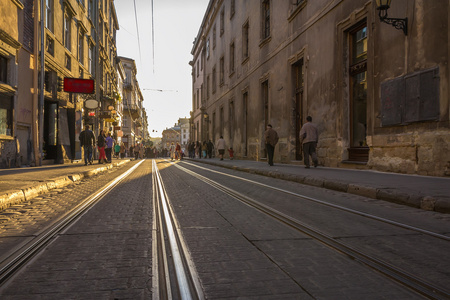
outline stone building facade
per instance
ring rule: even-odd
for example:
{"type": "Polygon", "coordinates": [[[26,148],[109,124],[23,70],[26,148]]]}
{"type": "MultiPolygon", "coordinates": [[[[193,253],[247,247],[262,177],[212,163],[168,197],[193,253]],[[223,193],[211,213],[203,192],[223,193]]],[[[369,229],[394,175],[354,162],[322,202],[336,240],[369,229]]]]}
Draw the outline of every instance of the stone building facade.
{"type": "Polygon", "coordinates": [[[232,145],[237,157],[256,160],[266,160],[263,137],[266,126],[270,122],[281,138],[275,149],[275,162],[296,162],[300,157],[299,129],[309,114],[319,129],[318,155],[320,165],[332,167],[360,168],[403,173],[441,176],[450,175],[449,80],[448,58],[450,54],[449,42],[449,2],[445,0],[428,1],[418,0],[402,0],[392,1],[388,17],[408,18],[406,32],[381,22],[375,1],[360,0],[288,1],[261,0],[255,1],[236,0],[232,1],[211,0],[192,48],[192,93],[191,134],[197,138],[217,140],[222,134],[228,145],[232,145]]]}
{"type": "Polygon", "coordinates": [[[148,138],[148,134],[145,129],[147,126],[147,119],[143,105],[143,97],[137,78],[137,69],[134,59],[123,57],[119,57],[119,63],[123,66],[125,77],[124,75],[123,88],[123,114],[122,127],[123,135],[122,140],[127,149],[148,138]]]}
{"type": "Polygon", "coordinates": [[[38,135],[37,128],[33,125],[37,123],[38,113],[37,99],[38,59],[38,42],[36,35],[38,27],[37,10],[32,1],[0,1],[0,8],[0,168],[16,167],[25,164],[30,165],[35,164],[37,157],[35,149],[38,149],[37,139],[38,135]]]}
{"type": "Polygon", "coordinates": [[[5,0],[0,3],[0,166],[7,167],[70,162],[82,158],[82,152],[77,137],[87,123],[93,126],[96,135],[100,129],[114,131],[121,119],[118,113],[121,98],[118,83],[120,75],[117,66],[116,32],[119,28],[113,0],[98,1],[92,0],[43,0],[5,0]],[[95,81],[95,91],[91,94],[71,93],[64,91],[64,78],[91,79],[95,81]],[[97,107],[92,109],[85,106],[86,100],[95,100],[97,107]],[[42,16],[43,21],[42,26],[40,20],[42,16]]]}

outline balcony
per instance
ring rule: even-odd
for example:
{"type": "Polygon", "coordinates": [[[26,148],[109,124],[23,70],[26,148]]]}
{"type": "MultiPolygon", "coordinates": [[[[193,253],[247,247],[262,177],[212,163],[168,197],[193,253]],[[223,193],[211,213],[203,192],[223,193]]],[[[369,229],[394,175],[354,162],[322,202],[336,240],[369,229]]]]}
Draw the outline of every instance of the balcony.
{"type": "Polygon", "coordinates": [[[126,117],[127,116],[131,115],[132,119],[140,117],[140,108],[138,105],[129,103],[124,103],[123,109],[123,113],[126,117]]]}
{"type": "Polygon", "coordinates": [[[133,86],[131,82],[125,81],[123,83],[123,89],[128,90],[132,90],[133,88],[133,86]]]}

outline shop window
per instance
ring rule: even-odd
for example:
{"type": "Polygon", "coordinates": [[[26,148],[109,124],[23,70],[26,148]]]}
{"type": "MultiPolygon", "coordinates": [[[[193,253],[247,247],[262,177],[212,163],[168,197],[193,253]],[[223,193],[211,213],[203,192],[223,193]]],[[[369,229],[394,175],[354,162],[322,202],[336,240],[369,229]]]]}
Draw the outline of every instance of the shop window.
{"type": "Polygon", "coordinates": [[[0,135],[13,136],[12,127],[12,120],[13,102],[13,98],[8,96],[0,95],[0,135]]]}
{"type": "Polygon", "coordinates": [[[7,68],[8,61],[7,57],[3,56],[0,55],[0,82],[7,83],[7,74],[8,66],[7,68]]]}

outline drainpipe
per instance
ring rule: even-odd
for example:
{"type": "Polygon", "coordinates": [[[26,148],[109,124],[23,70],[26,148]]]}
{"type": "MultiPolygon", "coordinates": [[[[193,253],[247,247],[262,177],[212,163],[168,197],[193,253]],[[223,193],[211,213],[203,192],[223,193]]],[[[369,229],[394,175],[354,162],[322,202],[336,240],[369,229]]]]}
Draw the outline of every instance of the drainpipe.
{"type": "Polygon", "coordinates": [[[45,5],[44,0],[41,0],[40,28],[41,33],[40,62],[40,73],[39,92],[40,90],[39,97],[39,104],[38,111],[39,125],[38,129],[39,137],[39,151],[38,155],[39,159],[39,166],[42,166],[43,154],[44,117],[44,90],[45,68],[45,62],[44,27],[45,27],[44,23],[45,5]]]}

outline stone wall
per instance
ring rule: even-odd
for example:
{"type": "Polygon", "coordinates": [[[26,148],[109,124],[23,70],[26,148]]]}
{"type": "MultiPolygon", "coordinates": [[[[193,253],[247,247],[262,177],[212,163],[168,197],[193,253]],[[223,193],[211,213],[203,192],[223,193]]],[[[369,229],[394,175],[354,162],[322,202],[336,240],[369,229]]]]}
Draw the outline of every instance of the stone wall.
{"type": "Polygon", "coordinates": [[[382,171],[437,176],[448,176],[450,165],[450,130],[441,130],[439,131],[418,133],[420,132],[415,132],[405,135],[380,135],[374,136],[368,167],[382,171]]]}

